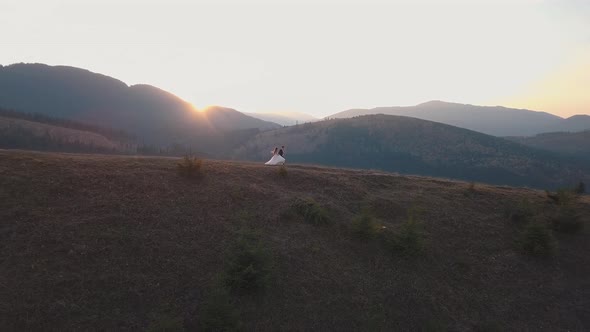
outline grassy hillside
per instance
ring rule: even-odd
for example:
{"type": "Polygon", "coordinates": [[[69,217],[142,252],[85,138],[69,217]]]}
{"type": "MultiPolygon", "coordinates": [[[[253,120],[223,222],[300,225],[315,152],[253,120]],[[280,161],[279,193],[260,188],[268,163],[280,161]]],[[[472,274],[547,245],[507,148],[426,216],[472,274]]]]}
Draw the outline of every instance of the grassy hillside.
{"type": "MultiPolygon", "coordinates": [[[[532,221],[546,226],[561,209],[544,192],[382,173],[291,165],[284,171],[258,164],[204,160],[200,177],[189,179],[176,174],[177,159],[55,154],[0,151],[0,325],[6,330],[155,330],[165,327],[193,330],[214,326],[216,319],[244,330],[459,330],[511,330],[578,331],[590,329],[589,299],[590,295],[590,234],[587,227],[572,235],[546,230],[558,243],[551,257],[533,257],[523,251],[521,241],[532,221]],[[263,258],[247,275],[261,282],[261,287],[249,293],[223,291],[237,258],[263,258]],[[246,230],[258,235],[259,247],[235,246],[246,230]],[[411,233],[424,242],[422,251],[400,251],[412,238],[411,233]],[[366,229],[358,218],[362,211],[375,218],[366,229]],[[407,215],[413,216],[422,230],[412,233],[407,215]],[[396,246],[387,245],[392,237],[396,246]],[[311,207],[301,214],[301,207],[311,207]]],[[[573,200],[570,207],[580,214],[590,216],[590,199],[586,196],[573,200]]]]}
{"type": "Polygon", "coordinates": [[[491,107],[471,105],[438,101],[431,101],[414,106],[400,107],[379,107],[371,109],[353,109],[337,113],[327,118],[349,118],[362,115],[379,114],[407,116],[439,122],[496,136],[528,136],[551,131],[577,131],[590,129],[590,115],[578,115],[565,119],[548,113],[521,109],[515,109],[498,106],[491,107]]]}
{"type": "Polygon", "coordinates": [[[549,151],[559,154],[564,155],[574,156],[581,159],[590,159],[590,130],[578,132],[562,132],[546,133],[528,137],[507,137],[507,139],[532,147],[549,151]]]}
{"type": "Polygon", "coordinates": [[[460,128],[414,118],[384,115],[371,115],[347,119],[337,119],[285,128],[261,133],[244,143],[236,149],[234,156],[239,159],[265,160],[270,156],[269,151],[275,146],[286,145],[288,162],[302,162],[345,167],[376,169],[412,174],[454,178],[492,183],[547,188],[554,188],[573,185],[581,180],[590,180],[590,165],[495,137],[460,128]]]}

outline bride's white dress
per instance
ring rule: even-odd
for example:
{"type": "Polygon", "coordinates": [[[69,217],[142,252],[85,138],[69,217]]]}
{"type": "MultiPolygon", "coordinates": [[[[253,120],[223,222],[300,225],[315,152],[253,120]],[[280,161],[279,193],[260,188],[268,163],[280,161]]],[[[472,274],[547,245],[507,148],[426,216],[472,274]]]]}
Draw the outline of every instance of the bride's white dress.
{"type": "Polygon", "coordinates": [[[282,165],[285,163],[285,159],[281,156],[279,154],[275,154],[269,161],[264,164],[267,165],[282,165]]]}

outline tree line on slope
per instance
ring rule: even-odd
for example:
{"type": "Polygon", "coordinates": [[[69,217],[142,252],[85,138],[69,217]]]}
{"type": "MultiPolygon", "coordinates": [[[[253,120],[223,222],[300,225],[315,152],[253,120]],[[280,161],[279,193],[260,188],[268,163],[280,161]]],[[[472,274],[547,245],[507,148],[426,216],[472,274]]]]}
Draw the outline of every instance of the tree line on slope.
{"type": "Polygon", "coordinates": [[[102,135],[110,139],[121,141],[132,141],[136,140],[136,136],[121,130],[107,128],[85,123],[50,116],[37,113],[30,113],[0,108],[0,116],[16,119],[24,120],[57,126],[72,129],[91,132],[102,135]]]}

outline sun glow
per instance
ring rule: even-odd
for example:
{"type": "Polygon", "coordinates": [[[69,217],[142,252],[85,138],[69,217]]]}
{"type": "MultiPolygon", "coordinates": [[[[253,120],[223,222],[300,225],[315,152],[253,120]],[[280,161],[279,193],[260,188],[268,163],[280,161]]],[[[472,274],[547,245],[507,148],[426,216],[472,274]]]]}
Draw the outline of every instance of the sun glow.
{"type": "Polygon", "coordinates": [[[199,108],[192,103],[189,103],[189,104],[191,107],[193,111],[198,112],[202,112],[199,108]]]}
{"type": "Polygon", "coordinates": [[[212,109],[216,107],[212,105],[210,105],[200,108],[197,107],[192,104],[191,104],[194,110],[199,113],[206,113],[212,109]]]}
{"type": "Polygon", "coordinates": [[[567,117],[577,114],[588,114],[590,111],[590,95],[587,88],[590,87],[590,48],[579,52],[577,57],[574,57],[572,61],[558,68],[539,81],[531,85],[523,92],[507,100],[501,101],[503,105],[546,111],[560,116],[567,117]]]}
{"type": "Polygon", "coordinates": [[[192,107],[195,112],[198,113],[206,114],[210,112],[211,110],[215,109],[216,106],[213,106],[211,105],[200,108],[195,106],[192,103],[191,105],[192,107]]]}

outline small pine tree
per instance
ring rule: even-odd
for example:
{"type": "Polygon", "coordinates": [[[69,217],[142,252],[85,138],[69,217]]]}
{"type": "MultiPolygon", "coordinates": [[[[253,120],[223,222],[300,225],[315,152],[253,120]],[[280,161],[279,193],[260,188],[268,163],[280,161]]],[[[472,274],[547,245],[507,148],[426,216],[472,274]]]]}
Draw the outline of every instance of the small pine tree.
{"type": "Polygon", "coordinates": [[[544,224],[537,222],[533,222],[526,226],[522,241],[522,247],[526,253],[535,256],[541,256],[545,257],[553,255],[556,249],[556,242],[550,230],[544,224]]]}
{"type": "Polygon", "coordinates": [[[421,230],[421,226],[417,220],[411,217],[402,225],[400,232],[397,237],[397,244],[402,251],[409,254],[416,254],[422,251],[424,246],[423,235],[421,230]]]}
{"type": "Polygon", "coordinates": [[[576,199],[575,193],[573,190],[569,189],[559,189],[557,192],[558,201],[558,205],[563,206],[569,206],[573,204],[577,198],[576,199]]]}
{"type": "Polygon", "coordinates": [[[284,178],[288,176],[288,173],[286,167],[283,165],[281,165],[278,170],[279,177],[280,176],[284,178]]]}
{"type": "Polygon", "coordinates": [[[378,224],[374,219],[367,211],[363,211],[363,213],[355,218],[352,223],[352,232],[355,237],[362,240],[368,240],[372,238],[377,234],[378,230],[378,224]]]}
{"type": "Polygon", "coordinates": [[[326,210],[323,208],[311,198],[306,198],[300,199],[293,205],[293,210],[298,214],[303,217],[306,222],[316,225],[320,225],[329,223],[329,219],[326,210]]]}
{"type": "Polygon", "coordinates": [[[470,182],[468,187],[466,191],[462,194],[464,194],[464,196],[471,196],[475,194],[476,194],[477,190],[476,192],[475,184],[474,182],[470,182]]]}
{"type": "Polygon", "coordinates": [[[400,252],[407,255],[416,255],[422,252],[424,248],[424,236],[421,223],[417,219],[417,213],[416,209],[411,209],[408,214],[408,218],[401,226],[399,232],[393,234],[393,236],[389,236],[386,240],[389,245],[394,252],[400,252]]]}
{"type": "Polygon", "coordinates": [[[202,176],[202,164],[203,164],[202,160],[197,158],[197,157],[186,155],[181,162],[177,163],[177,170],[179,175],[185,177],[189,178],[193,178],[202,176]]]}
{"type": "Polygon", "coordinates": [[[233,292],[253,292],[259,290],[264,289],[267,285],[271,270],[271,257],[270,253],[262,244],[257,234],[251,231],[242,231],[237,240],[227,253],[224,280],[226,286],[233,292]]]}

